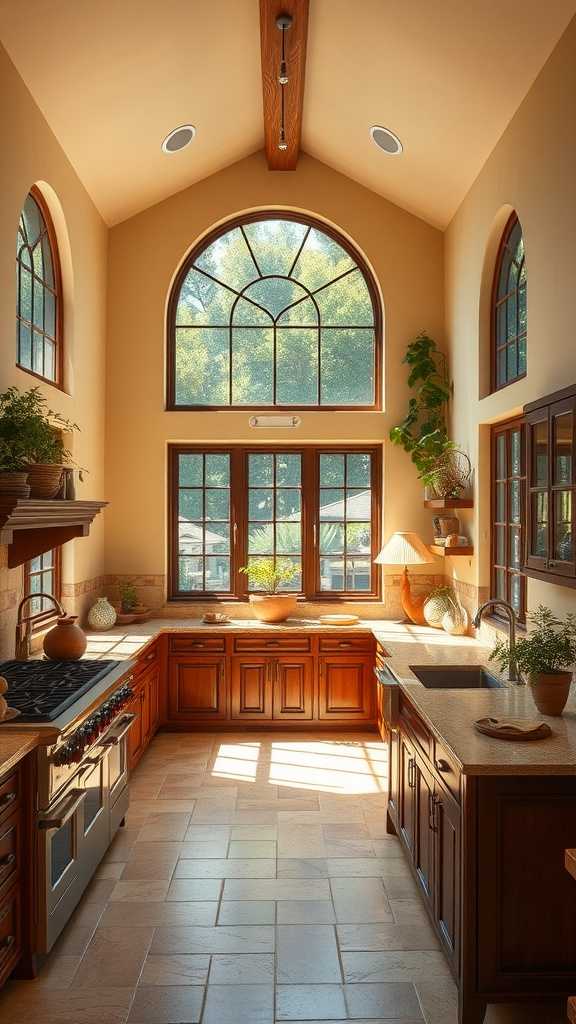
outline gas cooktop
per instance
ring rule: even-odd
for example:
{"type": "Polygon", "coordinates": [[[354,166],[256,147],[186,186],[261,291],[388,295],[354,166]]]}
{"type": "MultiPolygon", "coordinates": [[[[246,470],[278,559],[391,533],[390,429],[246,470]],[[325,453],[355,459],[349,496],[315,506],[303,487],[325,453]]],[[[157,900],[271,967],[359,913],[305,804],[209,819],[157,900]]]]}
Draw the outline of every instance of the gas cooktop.
{"type": "Polygon", "coordinates": [[[8,683],[8,691],[5,695],[10,707],[20,710],[20,714],[14,724],[22,722],[49,722],[55,719],[121,662],[111,660],[61,661],[12,661],[0,662],[0,676],[5,677],[8,683]]]}

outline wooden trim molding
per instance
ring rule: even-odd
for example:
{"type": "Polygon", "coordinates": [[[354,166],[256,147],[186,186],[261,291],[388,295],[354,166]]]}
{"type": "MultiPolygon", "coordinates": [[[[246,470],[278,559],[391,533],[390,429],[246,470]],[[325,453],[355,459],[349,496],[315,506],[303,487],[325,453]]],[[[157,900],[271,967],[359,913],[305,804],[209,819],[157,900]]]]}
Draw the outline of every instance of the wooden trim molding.
{"type": "Polygon", "coordinates": [[[299,154],[302,124],[308,24],[309,0],[260,0],[261,65],[262,78],[265,148],[269,171],[290,171],[296,168],[299,154]],[[288,82],[282,87],[279,81],[279,72],[282,53],[282,33],[275,21],[282,13],[292,17],[292,25],[285,32],[285,55],[288,82]],[[282,150],[278,147],[282,118],[282,103],[284,107],[283,116],[286,149],[282,150]]]}

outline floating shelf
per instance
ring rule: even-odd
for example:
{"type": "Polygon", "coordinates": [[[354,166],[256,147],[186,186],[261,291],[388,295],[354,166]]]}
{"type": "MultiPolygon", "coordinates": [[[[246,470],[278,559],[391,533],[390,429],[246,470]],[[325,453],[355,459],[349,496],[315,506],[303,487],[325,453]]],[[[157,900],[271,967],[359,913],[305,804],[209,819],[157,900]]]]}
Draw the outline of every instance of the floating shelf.
{"type": "Polygon", "coordinates": [[[424,507],[431,510],[436,510],[467,509],[473,508],[474,503],[472,498],[437,498],[433,499],[424,499],[424,507]]]}
{"type": "Polygon", "coordinates": [[[455,546],[447,547],[440,545],[434,545],[435,544],[429,546],[432,553],[441,557],[454,556],[473,555],[475,549],[471,546],[455,546]]]}
{"type": "Polygon", "coordinates": [[[101,501],[88,501],[21,499],[8,495],[0,496],[0,544],[8,546],[8,567],[14,568],[54,547],[74,538],[88,535],[94,518],[109,503],[101,501]]]}

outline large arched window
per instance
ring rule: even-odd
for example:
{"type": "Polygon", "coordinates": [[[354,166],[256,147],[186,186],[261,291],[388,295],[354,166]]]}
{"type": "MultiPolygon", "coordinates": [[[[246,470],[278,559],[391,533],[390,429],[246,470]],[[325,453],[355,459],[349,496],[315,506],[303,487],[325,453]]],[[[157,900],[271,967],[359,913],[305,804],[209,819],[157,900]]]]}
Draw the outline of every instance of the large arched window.
{"type": "Polygon", "coordinates": [[[55,233],[49,211],[39,190],[33,187],[27,197],[21,213],[17,235],[16,261],[17,265],[17,365],[45,380],[60,386],[62,382],[62,294],[60,268],[55,233]]]}
{"type": "Polygon", "coordinates": [[[513,213],[506,226],[501,242],[496,263],[492,297],[492,390],[497,390],[525,376],[527,361],[526,345],[527,341],[526,270],[522,229],[517,215],[513,213]]]}
{"type": "Polygon", "coordinates": [[[272,212],[252,215],[218,229],[193,250],[178,274],[169,303],[168,326],[169,351],[168,408],[269,407],[377,408],[380,404],[381,318],[377,290],[367,267],[347,241],[325,226],[296,215],[272,212]]]}

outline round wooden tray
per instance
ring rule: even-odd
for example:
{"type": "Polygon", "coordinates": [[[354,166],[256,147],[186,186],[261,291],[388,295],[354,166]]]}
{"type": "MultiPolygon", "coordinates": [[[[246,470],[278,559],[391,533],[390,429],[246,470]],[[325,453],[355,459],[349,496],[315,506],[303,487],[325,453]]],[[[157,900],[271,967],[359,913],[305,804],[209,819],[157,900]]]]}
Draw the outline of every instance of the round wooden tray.
{"type": "Polygon", "coordinates": [[[319,622],[325,625],[339,626],[354,625],[358,624],[360,618],[356,615],[350,614],[349,615],[343,614],[327,614],[319,616],[319,622]]]}
{"type": "Polygon", "coordinates": [[[552,730],[547,723],[536,720],[495,719],[487,716],[474,722],[475,729],[481,733],[497,739],[512,741],[528,741],[544,739],[552,735],[552,730]]]}

